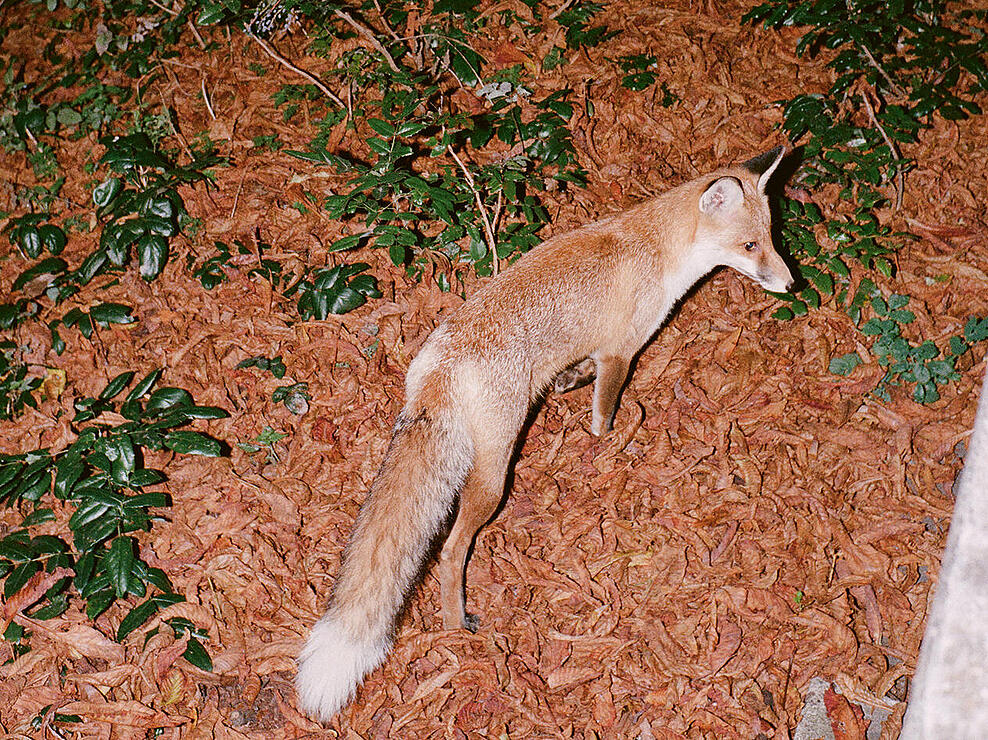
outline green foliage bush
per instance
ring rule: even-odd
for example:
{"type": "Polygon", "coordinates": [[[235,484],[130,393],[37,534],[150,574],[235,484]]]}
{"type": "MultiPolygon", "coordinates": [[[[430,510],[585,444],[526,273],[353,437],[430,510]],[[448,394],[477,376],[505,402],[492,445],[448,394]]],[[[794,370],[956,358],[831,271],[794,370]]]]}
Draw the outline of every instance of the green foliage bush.
{"type": "MultiPolygon", "coordinates": [[[[837,187],[838,202],[824,210],[814,204],[787,199],[782,202],[782,240],[799,265],[803,288],[796,294],[779,294],[788,304],[773,315],[789,321],[828,300],[842,306],[860,324],[863,309],[875,314],[860,328],[865,335],[877,337],[871,351],[887,371],[877,390],[886,399],[888,384],[913,384],[913,399],[925,404],[939,399],[938,385],[955,378],[951,348],[938,349],[928,341],[909,349],[900,327],[911,322],[912,312],[898,307],[882,313],[882,307],[909,299],[895,294],[884,298],[875,281],[894,277],[893,254],[912,234],[893,230],[882,215],[901,206],[905,176],[915,164],[901,153],[901,147],[915,142],[920,131],[931,126],[937,116],[957,121],[982,112],[974,97],[988,90],[988,36],[985,11],[968,9],[939,0],[837,3],[826,0],[770,0],[749,11],[742,20],[763,23],[766,27],[799,26],[805,30],[795,49],[798,56],[827,52],[836,78],[826,93],[806,93],[783,102],[783,128],[793,142],[800,142],[804,163],[797,176],[797,183],[812,192],[828,185],[837,187]],[[849,263],[858,262],[876,277],[862,279],[852,296],[849,263]],[[814,234],[821,227],[828,238],[822,245],[814,234]]],[[[848,374],[857,364],[847,354],[830,365],[833,371],[848,374]]],[[[980,341],[966,336],[958,341],[980,341]]]]}
{"type": "MultiPolygon", "coordinates": [[[[228,415],[223,409],[196,405],[186,390],[168,387],[154,388],[163,371],[155,370],[133,386],[122,401],[117,398],[132,384],[136,373],[125,372],[112,379],[97,397],[76,399],[73,423],[79,427],[77,439],[59,454],[45,448],[18,455],[0,455],[0,503],[26,512],[20,527],[0,538],[0,575],[5,599],[9,600],[41,573],[58,575],[43,593],[33,594],[33,601],[23,606],[34,619],[48,619],[65,612],[72,594],[81,599],[91,620],[103,613],[116,601],[130,597],[149,598],[129,610],[120,623],[116,636],[120,641],[164,607],[185,600],[174,591],[165,572],[148,565],[140,556],[137,541],[130,533],[150,529],[156,510],[171,505],[167,494],[155,489],[167,479],[162,472],[143,466],[144,451],[167,449],[177,453],[218,456],[224,447],[212,437],[182,428],[197,419],[218,419],[228,415]],[[32,534],[37,528],[55,519],[53,500],[72,511],[68,524],[72,541],[52,534],[32,534]],[[122,416],[124,423],[110,424],[98,420],[106,411],[122,416]],[[158,592],[148,597],[148,586],[158,592]]],[[[207,670],[211,662],[201,643],[201,632],[182,623],[175,629],[194,630],[184,657],[207,670]]],[[[14,622],[8,629],[7,639],[19,643],[24,636],[23,629],[14,622]]]]}

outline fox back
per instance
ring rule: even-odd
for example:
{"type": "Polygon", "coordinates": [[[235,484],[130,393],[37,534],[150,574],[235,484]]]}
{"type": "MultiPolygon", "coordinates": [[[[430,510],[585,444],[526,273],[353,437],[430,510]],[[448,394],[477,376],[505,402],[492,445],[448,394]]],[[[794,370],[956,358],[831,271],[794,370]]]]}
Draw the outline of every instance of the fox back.
{"type": "Polygon", "coordinates": [[[406,393],[410,402],[435,368],[448,373],[469,366],[499,386],[500,394],[522,394],[532,402],[562,369],[595,353],[637,352],[661,325],[676,302],[698,279],[719,265],[728,265],[771,290],[784,291],[793,280],[787,266],[772,246],[770,205],[764,190],[767,175],[749,164],[720,170],[684,184],[622,212],[545,241],[486,284],[432,334],[408,370],[406,393]]]}

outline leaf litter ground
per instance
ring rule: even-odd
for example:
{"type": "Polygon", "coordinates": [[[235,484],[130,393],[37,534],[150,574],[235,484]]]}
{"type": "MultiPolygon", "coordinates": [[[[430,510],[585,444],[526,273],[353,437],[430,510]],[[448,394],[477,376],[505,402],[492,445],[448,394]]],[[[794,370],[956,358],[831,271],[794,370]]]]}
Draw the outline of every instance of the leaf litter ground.
{"type": "MultiPolygon", "coordinates": [[[[768,319],[778,302],[734,273],[721,270],[694,290],[638,362],[610,436],[589,435],[589,388],[548,398],[526,432],[503,510],[479,537],[468,570],[468,607],[482,618],[478,634],[440,629],[437,582],[430,566],[403,619],[393,654],[329,728],[329,737],[790,737],[811,677],[830,679],[854,705],[891,711],[880,736],[896,737],[939,564],[984,360],[980,352],[933,406],[919,406],[899,391],[885,404],[867,395],[882,373],[872,362],[845,379],[827,373],[830,358],[862,347],[846,314],[825,307],[788,324],[768,319]]],[[[65,354],[55,357],[43,325],[27,325],[16,336],[38,366],[62,368],[71,382],[63,394],[3,426],[3,452],[65,446],[74,436],[63,412],[75,396],[94,395],[118,372],[166,367],[166,381],[232,413],[201,428],[231,445],[230,459],[185,458],[162,453],[144,463],[167,471],[174,507],[140,542],[144,560],[165,570],[188,602],[165,609],[149,626],[180,615],[207,629],[215,671],[206,674],[181,659],[184,643],[165,628],[144,642],[142,628],[120,645],[110,640],[125,611],[116,606],[91,624],[77,607],[46,623],[4,612],[32,631],[31,652],[0,667],[0,722],[11,736],[32,736],[30,721],[47,706],[85,721],[58,725],[64,736],[126,738],[164,727],[161,737],[309,737],[321,731],[293,708],[293,662],[308,628],[323,610],[353,518],[379,464],[402,399],[404,371],[429,332],[461,299],[396,272],[382,251],[357,254],[372,265],[386,296],[342,317],[302,323],[266,282],[246,276],[256,256],[244,256],[219,287],[206,292],[185,268],[187,252],[203,260],[214,239],[273,244],[270,259],[333,264],[326,248],[341,226],[291,207],[307,190],[326,193],[338,182],[301,162],[254,146],[253,137],[276,134],[289,148],[303,148],[310,134],[298,116],[286,124],[270,98],[283,84],[302,82],[236,36],[213,55],[191,50],[166,64],[156,92],[174,111],[181,132],[208,131],[235,164],[216,170],[216,189],[182,191],[190,211],[204,226],[150,286],[128,271],[99,297],[133,306],[138,323],[72,336],[65,354]],[[312,400],[301,418],[269,400],[274,387],[307,381],[312,400]],[[286,378],[235,365],[251,356],[284,357],[286,378]],[[288,435],[255,454],[240,449],[269,427],[288,435]]],[[[591,185],[551,198],[554,234],[623,207],[685,179],[779,144],[777,100],[829,84],[822,63],[794,59],[795,36],[738,26],[741,5],[664,6],[629,0],[609,6],[600,18],[621,34],[594,50],[569,53],[570,63],[537,78],[544,92],[571,86],[580,105],[571,127],[591,185]],[[639,93],[620,86],[621,72],[603,59],[641,52],[658,57],[656,75],[678,99],[667,108],[658,84],[639,93]]],[[[908,152],[919,164],[909,178],[903,210],[923,238],[899,252],[900,291],[925,304],[932,319],[913,328],[926,339],[956,334],[969,315],[985,313],[987,177],[979,152],[988,133],[985,118],[939,124],[908,152]]],[[[541,60],[554,39],[525,40],[509,29],[482,52],[541,60]]],[[[82,168],[96,141],[81,140],[64,193],[80,204],[89,198],[82,168]]],[[[3,154],[5,179],[32,182],[24,157],[3,154]]],[[[285,39],[285,54],[317,71],[322,63],[285,39]]],[[[2,285],[10,286],[22,263],[9,259],[2,264],[2,285]]],[[[0,533],[20,522],[17,511],[0,512],[0,533]]],[[[22,30],[5,41],[11,48],[35,42],[22,30]]]]}

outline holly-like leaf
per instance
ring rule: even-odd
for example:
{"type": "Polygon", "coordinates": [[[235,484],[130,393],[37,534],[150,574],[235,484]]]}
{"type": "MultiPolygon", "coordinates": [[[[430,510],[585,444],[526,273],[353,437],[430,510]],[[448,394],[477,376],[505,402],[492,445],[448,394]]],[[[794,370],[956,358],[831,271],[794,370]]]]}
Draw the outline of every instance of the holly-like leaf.
{"type": "Polygon", "coordinates": [[[103,326],[113,323],[118,324],[129,324],[135,322],[136,318],[130,315],[133,309],[129,306],[117,303],[101,303],[91,308],[89,314],[92,320],[103,326]]]}
{"type": "Polygon", "coordinates": [[[163,443],[166,447],[178,453],[185,454],[194,454],[214,457],[222,455],[222,445],[217,441],[195,431],[172,431],[165,436],[163,443]]]}
{"type": "Polygon", "coordinates": [[[137,251],[139,263],[139,271],[142,278],[149,282],[155,279],[163,270],[168,258],[168,240],[159,234],[146,233],[137,240],[137,251]]]}
{"type": "Polygon", "coordinates": [[[109,178],[95,187],[93,193],[93,203],[102,209],[107,209],[123,188],[123,181],[118,178],[109,178]]]}

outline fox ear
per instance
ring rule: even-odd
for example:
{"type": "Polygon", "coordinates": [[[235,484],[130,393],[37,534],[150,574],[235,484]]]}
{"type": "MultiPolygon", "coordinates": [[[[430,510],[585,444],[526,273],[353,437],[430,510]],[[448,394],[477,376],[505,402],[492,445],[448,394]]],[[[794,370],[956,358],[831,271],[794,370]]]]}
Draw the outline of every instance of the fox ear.
{"type": "Polygon", "coordinates": [[[713,181],[706,189],[700,197],[699,206],[700,211],[709,215],[718,214],[724,215],[734,211],[741,203],[743,199],[743,192],[741,184],[737,178],[726,176],[713,181]]]}
{"type": "Polygon", "coordinates": [[[754,157],[743,163],[743,167],[753,174],[758,175],[757,189],[759,193],[764,193],[766,185],[786,153],[785,147],[779,146],[768,152],[754,157]]]}

